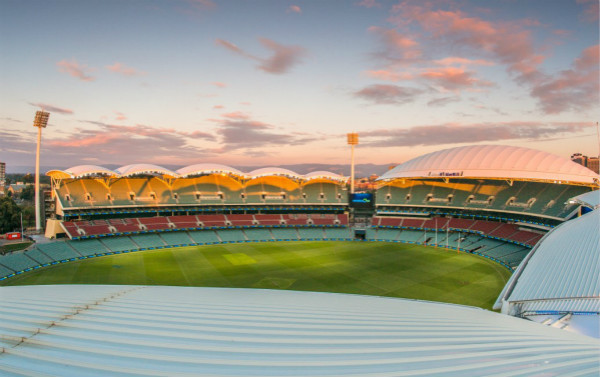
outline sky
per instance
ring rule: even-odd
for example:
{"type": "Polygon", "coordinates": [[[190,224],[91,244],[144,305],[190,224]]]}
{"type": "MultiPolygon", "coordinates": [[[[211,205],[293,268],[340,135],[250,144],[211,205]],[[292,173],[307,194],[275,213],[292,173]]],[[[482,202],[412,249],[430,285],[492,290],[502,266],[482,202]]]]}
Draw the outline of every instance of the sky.
{"type": "Polygon", "coordinates": [[[306,163],[347,164],[351,160],[345,133],[359,132],[360,143],[356,148],[356,163],[397,164],[429,152],[471,144],[505,144],[539,149],[568,158],[574,152],[598,156],[599,139],[596,121],[600,120],[598,0],[591,0],[391,1],[377,0],[331,1],[267,0],[251,1],[185,0],[0,0],[0,160],[10,165],[35,165],[36,129],[31,125],[36,111],[42,109],[51,113],[48,127],[43,130],[42,165],[61,169],[79,165],[121,165],[144,163],[181,166],[210,162],[236,166],[271,166],[306,163]]]}

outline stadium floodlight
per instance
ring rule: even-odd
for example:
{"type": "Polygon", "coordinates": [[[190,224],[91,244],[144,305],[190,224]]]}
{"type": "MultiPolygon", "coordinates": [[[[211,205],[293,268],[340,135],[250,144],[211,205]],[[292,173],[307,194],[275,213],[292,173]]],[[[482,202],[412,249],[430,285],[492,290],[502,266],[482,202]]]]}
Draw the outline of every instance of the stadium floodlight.
{"type": "Polygon", "coordinates": [[[351,172],[350,193],[353,194],[354,192],[354,185],[355,175],[354,168],[355,170],[354,151],[355,145],[359,145],[359,140],[358,133],[348,133],[347,136],[347,142],[351,147],[351,172]]]}
{"type": "Polygon", "coordinates": [[[36,222],[36,232],[39,232],[41,229],[41,219],[40,196],[40,180],[39,176],[40,154],[41,138],[42,128],[46,127],[49,119],[50,113],[43,111],[37,111],[34,119],[33,126],[38,128],[36,159],[35,184],[35,200],[36,222]]]}

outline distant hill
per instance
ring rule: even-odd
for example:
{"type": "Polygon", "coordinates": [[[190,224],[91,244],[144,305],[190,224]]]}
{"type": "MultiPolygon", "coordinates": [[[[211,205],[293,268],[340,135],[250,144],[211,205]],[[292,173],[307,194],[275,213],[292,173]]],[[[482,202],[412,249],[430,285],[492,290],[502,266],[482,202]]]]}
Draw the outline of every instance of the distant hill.
{"type": "MultiPolygon", "coordinates": [[[[350,176],[350,165],[338,164],[312,164],[308,163],[304,164],[278,165],[274,167],[284,168],[295,172],[299,174],[306,174],[311,172],[324,170],[339,174],[346,176],[350,176]]],[[[355,167],[355,173],[356,177],[366,177],[372,174],[381,175],[387,171],[392,164],[385,164],[381,165],[373,164],[357,164],[355,167]]],[[[34,173],[36,167],[30,166],[6,165],[7,173],[34,173]]],[[[249,172],[253,170],[265,167],[264,165],[258,166],[249,166],[233,165],[231,166],[243,172],[249,172]]],[[[41,166],[39,171],[43,174],[49,170],[58,169],[64,169],[67,167],[45,166],[41,166]]],[[[181,165],[162,165],[167,169],[176,170],[182,167],[181,165]]],[[[108,164],[103,166],[109,169],[116,169],[121,165],[112,165],[108,164]]]]}

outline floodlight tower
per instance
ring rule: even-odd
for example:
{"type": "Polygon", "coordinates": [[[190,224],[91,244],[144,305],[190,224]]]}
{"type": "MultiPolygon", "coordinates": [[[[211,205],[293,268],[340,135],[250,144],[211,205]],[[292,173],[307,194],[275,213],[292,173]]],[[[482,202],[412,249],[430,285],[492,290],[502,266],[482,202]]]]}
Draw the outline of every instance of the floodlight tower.
{"type": "Polygon", "coordinates": [[[354,193],[354,189],[355,183],[354,185],[355,175],[355,168],[354,153],[355,145],[359,145],[359,140],[358,133],[348,133],[347,136],[347,142],[351,147],[351,172],[350,193],[352,194],[354,193]]]}
{"type": "Polygon", "coordinates": [[[38,128],[36,159],[35,184],[35,200],[36,222],[36,232],[39,232],[41,229],[41,219],[40,196],[40,180],[39,176],[40,154],[42,128],[46,128],[49,118],[50,113],[42,111],[37,111],[34,119],[33,126],[38,128]]]}

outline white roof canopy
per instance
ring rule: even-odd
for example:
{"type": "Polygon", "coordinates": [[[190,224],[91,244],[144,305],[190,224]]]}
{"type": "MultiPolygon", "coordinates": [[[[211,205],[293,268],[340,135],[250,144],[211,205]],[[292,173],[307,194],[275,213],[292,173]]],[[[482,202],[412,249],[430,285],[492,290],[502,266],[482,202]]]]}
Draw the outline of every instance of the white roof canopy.
{"type": "Polygon", "coordinates": [[[398,178],[425,178],[458,177],[505,179],[541,180],[565,183],[573,183],[595,185],[600,181],[600,177],[591,170],[568,159],[549,153],[532,149],[520,147],[496,145],[475,145],[442,150],[420,156],[397,166],[380,177],[379,180],[388,180],[398,178]]]}

